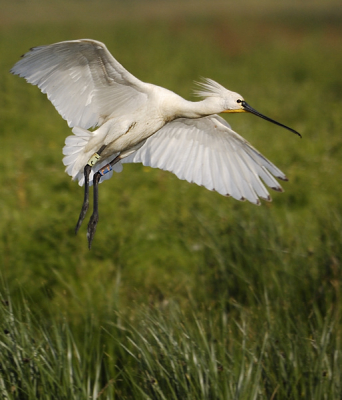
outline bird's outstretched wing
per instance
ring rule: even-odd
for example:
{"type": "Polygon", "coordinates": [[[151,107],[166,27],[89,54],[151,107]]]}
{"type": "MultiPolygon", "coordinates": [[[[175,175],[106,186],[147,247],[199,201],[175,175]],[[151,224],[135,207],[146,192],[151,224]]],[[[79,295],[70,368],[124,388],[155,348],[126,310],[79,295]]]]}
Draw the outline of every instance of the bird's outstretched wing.
{"type": "Polygon", "coordinates": [[[45,46],[35,47],[25,54],[20,61],[16,63],[11,72],[24,78],[30,83],[37,86],[45,93],[61,115],[68,123],[70,127],[79,126],[85,129],[101,124],[105,118],[112,114],[117,115],[132,112],[147,99],[147,85],[136,78],[126,70],[114,58],[103,43],[93,40],[83,39],[81,40],[67,41],[45,46]]]}
{"type": "Polygon", "coordinates": [[[148,138],[143,146],[136,152],[121,161],[123,163],[133,162],[173,172],[178,178],[201,185],[210,190],[214,190],[223,195],[231,196],[239,200],[248,200],[255,204],[260,204],[259,197],[271,201],[269,194],[261,180],[274,190],[282,191],[281,187],[271,174],[282,180],[287,180],[286,176],[274,165],[263,156],[245,140],[231,129],[228,123],[217,115],[196,119],[179,118],[169,123],[152,136],[148,138]]]}

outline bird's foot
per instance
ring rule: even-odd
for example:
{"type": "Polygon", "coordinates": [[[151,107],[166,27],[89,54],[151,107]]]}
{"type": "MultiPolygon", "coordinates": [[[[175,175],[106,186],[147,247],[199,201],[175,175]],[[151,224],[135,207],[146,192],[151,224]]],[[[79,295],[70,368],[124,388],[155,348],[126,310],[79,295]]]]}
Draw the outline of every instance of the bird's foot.
{"type": "Polygon", "coordinates": [[[95,234],[97,225],[99,220],[99,216],[98,212],[94,212],[91,217],[88,224],[88,228],[87,235],[89,251],[91,248],[92,242],[95,234]]]}
{"type": "Polygon", "coordinates": [[[79,217],[78,221],[75,228],[75,234],[77,234],[80,227],[85,217],[89,207],[89,177],[91,170],[91,165],[87,164],[84,169],[84,176],[85,180],[84,187],[84,199],[79,217]]]}
{"type": "Polygon", "coordinates": [[[77,234],[80,227],[85,217],[89,207],[89,200],[85,200],[87,201],[84,201],[82,207],[79,217],[78,221],[75,228],[75,234],[77,234]]]}
{"type": "Polygon", "coordinates": [[[93,213],[89,221],[88,226],[87,235],[88,241],[88,245],[89,249],[91,249],[91,245],[96,231],[96,227],[99,219],[98,208],[98,187],[101,176],[100,172],[96,172],[94,175],[93,180],[93,194],[94,198],[93,205],[93,213]]]}

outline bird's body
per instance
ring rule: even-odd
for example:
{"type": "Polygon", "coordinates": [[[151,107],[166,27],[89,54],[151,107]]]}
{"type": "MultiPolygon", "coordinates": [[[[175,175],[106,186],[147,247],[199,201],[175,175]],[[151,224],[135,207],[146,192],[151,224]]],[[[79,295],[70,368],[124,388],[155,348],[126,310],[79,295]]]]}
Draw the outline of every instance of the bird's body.
{"type": "MultiPolygon", "coordinates": [[[[141,162],[146,165],[172,171],[179,177],[225,195],[259,204],[259,197],[270,201],[269,195],[261,180],[274,190],[283,191],[272,175],[286,181],[286,176],[232,129],[226,121],[216,114],[223,112],[250,112],[293,131],[297,132],[262,115],[250,107],[239,94],[230,91],[210,79],[205,80],[197,94],[205,98],[197,102],[191,102],[164,88],[138,80],[117,62],[102,43],[87,39],[63,42],[31,49],[12,69],[12,73],[25,77],[28,82],[37,85],[45,93],[72,129],[73,135],[67,137],[63,151],[66,172],[81,185],[86,182],[85,199],[77,229],[83,220],[88,207],[87,193],[89,184],[94,180],[94,201],[97,215],[97,183],[110,177],[113,169],[120,173],[124,162],[141,162]],[[93,132],[88,129],[97,127],[93,132]]],[[[93,238],[98,217],[92,218],[88,228],[89,246],[93,238]]]]}
{"type": "MultiPolygon", "coordinates": [[[[145,140],[154,134],[166,125],[175,120],[179,120],[180,117],[189,119],[195,126],[194,120],[213,114],[217,106],[212,110],[213,106],[206,99],[198,102],[193,102],[187,101],[171,91],[155,85],[145,83],[146,101],[135,109],[126,114],[118,115],[115,112],[104,119],[102,124],[90,137],[88,143],[84,146],[75,163],[70,174],[74,178],[78,178],[80,183],[83,184],[83,169],[91,156],[95,152],[104,144],[106,147],[101,154],[102,159],[106,161],[114,155],[119,153],[123,155],[139,148],[144,144],[145,140]]],[[[68,165],[69,159],[64,159],[65,164],[68,165]]],[[[68,151],[66,146],[64,150],[64,155],[68,151]]],[[[78,126],[74,131],[80,130],[78,126]]],[[[227,195],[230,193],[221,193],[227,195]]]]}

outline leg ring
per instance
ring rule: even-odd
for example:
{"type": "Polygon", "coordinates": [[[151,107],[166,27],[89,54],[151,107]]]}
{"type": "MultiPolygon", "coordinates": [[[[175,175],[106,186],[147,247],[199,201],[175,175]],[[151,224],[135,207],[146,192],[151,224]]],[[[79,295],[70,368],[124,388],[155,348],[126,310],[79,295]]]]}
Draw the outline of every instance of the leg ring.
{"type": "Polygon", "coordinates": [[[107,165],[101,168],[98,172],[99,172],[101,176],[103,176],[111,171],[112,171],[113,168],[112,167],[110,164],[107,164],[107,165]]]}

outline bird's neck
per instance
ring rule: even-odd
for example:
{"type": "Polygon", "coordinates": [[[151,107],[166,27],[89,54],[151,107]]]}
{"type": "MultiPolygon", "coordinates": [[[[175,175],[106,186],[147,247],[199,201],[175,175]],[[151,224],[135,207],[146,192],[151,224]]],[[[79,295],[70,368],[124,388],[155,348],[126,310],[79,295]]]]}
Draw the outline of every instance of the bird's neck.
{"type": "Polygon", "coordinates": [[[208,97],[201,101],[194,102],[186,100],[180,96],[166,89],[154,86],[154,93],[156,93],[161,113],[166,122],[178,118],[189,118],[193,119],[219,113],[223,111],[222,103],[222,99],[214,96],[208,97]]]}
{"type": "Polygon", "coordinates": [[[191,118],[198,118],[209,115],[215,114],[221,112],[221,108],[215,98],[210,97],[200,101],[194,102],[183,99],[180,103],[178,108],[177,113],[180,117],[191,118]]]}
{"type": "Polygon", "coordinates": [[[162,114],[165,120],[172,120],[176,118],[189,118],[193,119],[222,112],[222,106],[218,97],[208,97],[201,101],[194,102],[186,100],[180,96],[170,91],[163,88],[158,88],[158,96],[162,114]]]}

